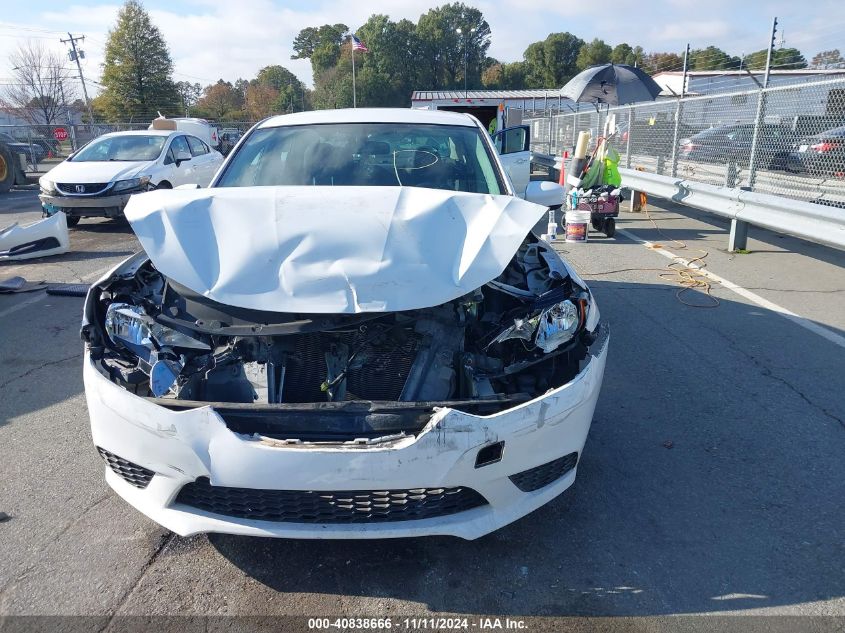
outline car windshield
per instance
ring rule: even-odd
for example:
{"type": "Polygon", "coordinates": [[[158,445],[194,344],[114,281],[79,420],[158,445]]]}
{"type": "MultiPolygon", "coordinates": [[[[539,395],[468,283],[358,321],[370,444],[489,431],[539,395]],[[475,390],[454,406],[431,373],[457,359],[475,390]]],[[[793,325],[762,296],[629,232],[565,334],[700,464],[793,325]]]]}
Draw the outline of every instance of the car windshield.
{"type": "Polygon", "coordinates": [[[155,160],[161,153],[167,137],[159,135],[126,135],[106,137],[95,140],[80,150],[71,160],[75,162],[118,161],[148,161],[155,160]]]}
{"type": "Polygon", "coordinates": [[[476,193],[499,194],[504,191],[488,147],[479,131],[476,127],[401,123],[340,123],[262,128],[250,134],[226,168],[216,187],[301,185],[356,186],[413,186],[476,193]]]}

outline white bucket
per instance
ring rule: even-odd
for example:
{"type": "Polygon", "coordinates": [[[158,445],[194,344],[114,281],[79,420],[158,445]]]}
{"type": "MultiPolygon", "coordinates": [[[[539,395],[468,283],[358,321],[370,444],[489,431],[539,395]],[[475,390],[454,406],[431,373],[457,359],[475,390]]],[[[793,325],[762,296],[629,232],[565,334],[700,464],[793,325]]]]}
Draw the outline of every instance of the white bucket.
{"type": "Polygon", "coordinates": [[[588,211],[571,210],[566,212],[565,217],[565,241],[568,243],[586,242],[588,238],[588,227],[592,213],[588,211]]]}

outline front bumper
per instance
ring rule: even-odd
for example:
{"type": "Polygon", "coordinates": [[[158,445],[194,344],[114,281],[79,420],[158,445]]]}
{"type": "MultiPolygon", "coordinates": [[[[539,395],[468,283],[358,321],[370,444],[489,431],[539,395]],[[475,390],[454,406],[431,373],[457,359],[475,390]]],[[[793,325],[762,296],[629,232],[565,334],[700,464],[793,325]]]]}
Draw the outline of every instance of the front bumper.
{"type": "Polygon", "coordinates": [[[184,536],[206,532],[294,538],[381,538],[446,535],[475,539],[504,526],[549,502],[574,483],[576,468],[534,492],[523,492],[508,477],[576,452],[580,456],[587,437],[603,378],[609,337],[605,327],[591,349],[582,371],[570,382],[530,401],[486,417],[446,408],[436,411],[419,435],[368,444],[287,444],[258,436],[233,433],[211,406],[173,412],[130,393],[102,376],[87,353],[83,372],[95,446],[156,473],[144,489],[137,488],[106,466],[106,479],[113,489],[138,510],[170,530],[184,536]],[[269,490],[318,491],[348,491],[467,487],[479,492],[489,503],[460,512],[433,518],[394,521],[322,524],[258,520],[216,514],[174,502],[182,487],[200,478],[207,478],[213,486],[269,490]],[[501,461],[476,468],[478,449],[503,440],[505,444],[501,461]]]}
{"type": "Polygon", "coordinates": [[[51,195],[42,192],[39,197],[43,208],[49,212],[62,211],[70,216],[89,217],[114,217],[122,215],[123,210],[132,194],[137,192],[131,192],[124,194],[106,196],[78,197],[51,195]]]}

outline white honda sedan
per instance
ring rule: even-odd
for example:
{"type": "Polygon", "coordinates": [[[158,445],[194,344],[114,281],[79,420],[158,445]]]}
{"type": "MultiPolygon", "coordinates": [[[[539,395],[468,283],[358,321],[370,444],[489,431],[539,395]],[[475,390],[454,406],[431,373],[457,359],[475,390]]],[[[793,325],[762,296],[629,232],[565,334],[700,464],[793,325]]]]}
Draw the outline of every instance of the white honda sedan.
{"type": "Polygon", "coordinates": [[[68,226],[75,226],[82,217],[120,217],[131,195],[157,188],[167,189],[186,184],[207,186],[223,162],[223,156],[197,137],[183,132],[166,130],[146,130],[111,133],[98,137],[40,178],[40,200],[47,215],[62,211],[66,214],[68,226]]]}
{"type": "Polygon", "coordinates": [[[392,109],[361,109],[301,113],[271,118],[255,126],[230,155],[209,189],[147,192],[131,199],[125,213],[143,248],[91,287],[83,312],[84,380],[94,444],[104,460],[107,483],[136,509],[180,535],[210,532],[297,538],[375,538],[447,534],[474,540],[543,506],[573,484],[602,384],[609,337],[589,288],[551,246],[532,233],[533,226],[564,199],[560,185],[531,182],[518,199],[487,134],[476,119],[464,114],[392,109]]]}

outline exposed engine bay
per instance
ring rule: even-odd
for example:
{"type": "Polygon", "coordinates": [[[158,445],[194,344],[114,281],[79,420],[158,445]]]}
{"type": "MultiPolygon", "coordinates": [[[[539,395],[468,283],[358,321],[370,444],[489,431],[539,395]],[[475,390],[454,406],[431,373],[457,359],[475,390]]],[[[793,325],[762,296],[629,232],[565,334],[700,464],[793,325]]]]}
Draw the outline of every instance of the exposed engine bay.
{"type": "Polygon", "coordinates": [[[586,327],[588,320],[597,323],[598,314],[590,315],[591,297],[583,282],[571,273],[550,246],[529,235],[501,276],[469,294],[435,307],[397,312],[368,312],[353,314],[298,314],[266,312],[224,305],[194,292],[163,276],[143,254],[139,254],[102,284],[93,287],[87,299],[82,333],[99,368],[110,380],[137,395],[155,399],[160,404],[232,403],[264,405],[361,401],[443,405],[488,413],[514,406],[570,381],[577,374],[598,329],[586,327]]]}

